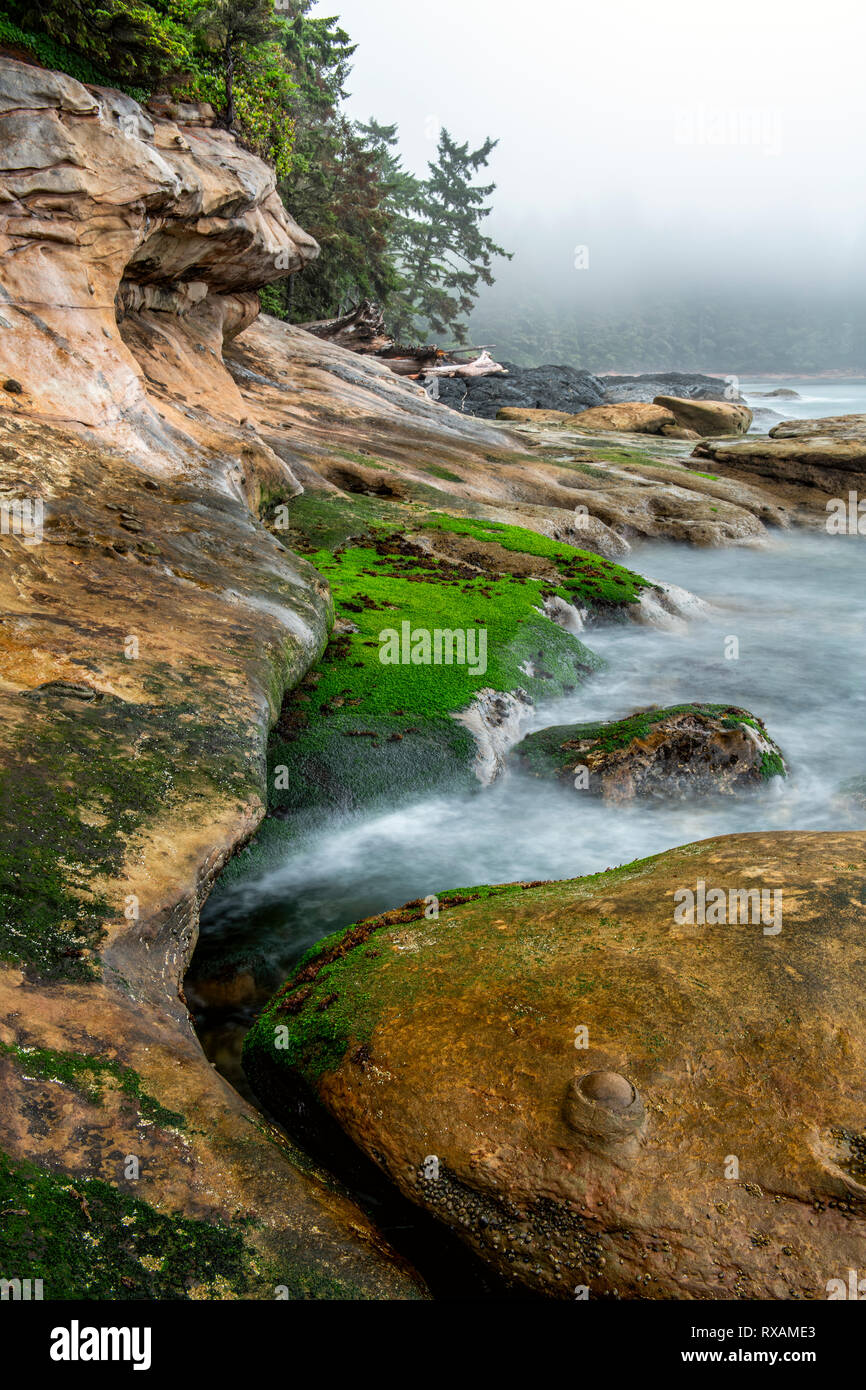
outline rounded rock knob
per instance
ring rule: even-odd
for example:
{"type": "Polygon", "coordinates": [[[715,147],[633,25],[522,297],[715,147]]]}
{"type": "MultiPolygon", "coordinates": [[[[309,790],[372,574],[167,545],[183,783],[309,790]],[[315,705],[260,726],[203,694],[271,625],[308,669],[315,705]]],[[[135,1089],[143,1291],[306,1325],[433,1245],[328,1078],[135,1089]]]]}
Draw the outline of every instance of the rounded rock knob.
{"type": "Polygon", "coordinates": [[[596,1070],[572,1079],[567,1088],[564,1107],[564,1116],[567,1124],[574,1130],[588,1138],[611,1142],[623,1140],[637,1134],[645,1123],[646,1113],[641,1097],[632,1083],[622,1074],[607,1070],[596,1070]]]}

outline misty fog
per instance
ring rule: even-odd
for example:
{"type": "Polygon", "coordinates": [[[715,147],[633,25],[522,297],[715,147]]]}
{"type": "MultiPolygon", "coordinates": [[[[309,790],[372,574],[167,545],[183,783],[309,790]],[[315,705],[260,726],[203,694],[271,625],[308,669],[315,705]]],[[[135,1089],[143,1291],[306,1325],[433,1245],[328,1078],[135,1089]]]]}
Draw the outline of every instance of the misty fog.
{"type": "MultiPolygon", "coordinates": [[[[676,302],[678,319],[695,309],[698,355],[737,353],[729,329],[718,332],[718,320],[745,313],[750,341],[766,336],[765,320],[777,321],[780,346],[795,331],[813,368],[866,365],[866,183],[863,154],[866,99],[861,69],[866,20],[862,6],[850,0],[830,0],[823,6],[737,0],[713,8],[679,0],[663,0],[651,7],[629,0],[614,7],[545,0],[531,8],[485,0],[443,0],[432,9],[379,0],[323,0],[316,13],[340,15],[359,45],[349,86],[351,115],[399,122],[403,160],[420,173],[433,152],[439,124],[476,145],[489,133],[501,141],[490,162],[497,187],[487,230],[515,256],[497,265],[497,285],[481,295],[472,330],[502,329],[509,315],[558,324],[647,313],[664,339],[663,304],[676,302]]],[[[763,364],[708,360],[703,365],[719,371],[763,364]]]]}

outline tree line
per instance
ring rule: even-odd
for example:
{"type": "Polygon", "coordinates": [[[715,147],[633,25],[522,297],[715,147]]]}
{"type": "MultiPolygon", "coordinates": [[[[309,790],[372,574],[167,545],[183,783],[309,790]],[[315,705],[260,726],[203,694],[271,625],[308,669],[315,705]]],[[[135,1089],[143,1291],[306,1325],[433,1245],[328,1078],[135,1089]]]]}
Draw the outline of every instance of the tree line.
{"type": "Polygon", "coordinates": [[[221,124],[275,168],[280,193],[291,214],[321,245],[321,258],[298,277],[264,287],[261,299],[266,310],[297,322],[337,316],[366,297],[381,303],[390,332],[407,343],[431,332],[466,342],[466,322],[482,286],[493,284],[495,259],[508,255],[484,230],[494,184],[479,182],[496,142],[490,138],[474,149],[442,129],[425,178],[414,175],[401,163],[397,126],[350,120],[344,108],[355,45],[336,17],[313,17],[311,0],[259,0],[0,0],[0,43],[90,83],[119,87],[140,100],[162,90],[179,99],[211,102],[221,124]]]}

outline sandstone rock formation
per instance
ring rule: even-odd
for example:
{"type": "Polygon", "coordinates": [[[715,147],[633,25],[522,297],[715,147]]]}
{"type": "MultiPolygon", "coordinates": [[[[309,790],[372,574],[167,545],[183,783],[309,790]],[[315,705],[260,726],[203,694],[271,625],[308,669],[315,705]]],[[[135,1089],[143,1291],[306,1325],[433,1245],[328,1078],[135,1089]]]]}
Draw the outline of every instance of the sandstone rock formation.
{"type": "Polygon", "coordinates": [[[554,777],[578,791],[598,795],[614,803],[652,796],[666,801],[689,796],[739,793],[787,773],[783,755],[760,721],[746,711],[732,706],[693,705],[666,709],[647,710],[614,722],[548,727],[526,737],[514,751],[518,765],[534,776],[554,777]]]}
{"type": "Polygon", "coordinates": [[[675,418],[675,423],[681,427],[693,430],[700,436],[710,436],[747,433],[752,420],[752,413],[747,406],[729,401],[697,401],[662,395],[654,397],[654,404],[671,412],[675,418]]]}
{"type": "Polygon", "coordinates": [[[451,1228],[508,1280],[546,1295],[664,1299],[823,1299],[830,1279],[866,1265],[864,1137],[861,1079],[865,1063],[862,835],[850,834],[752,834],[707,841],[587,879],[441,893],[439,917],[431,921],[422,902],[362,923],[312,949],[246,1040],[245,1063],[259,1094],[289,1123],[303,1113],[308,1130],[334,1121],[410,1198],[451,1228]],[[278,1027],[289,1037],[285,1049],[274,1047],[278,1027]]]}
{"type": "MultiPolygon", "coordinates": [[[[287,461],[309,492],[339,492],[400,503],[424,502],[434,507],[527,527],[580,547],[591,547],[612,558],[622,557],[633,539],[653,535],[707,546],[760,541],[769,527],[815,523],[824,502],[805,493],[789,508],[785,489],[720,477],[689,459],[690,443],[656,437],[611,440],[609,434],[572,433],[557,426],[519,426],[476,419],[436,404],[414,382],[394,376],[383,364],[314,338],[295,327],[262,316],[226,346],[226,360],[260,436],[287,461]]],[[[182,391],[182,376],[171,377],[175,394],[182,391]]],[[[161,364],[163,381],[171,363],[161,364]]]]}
{"type": "Polygon", "coordinates": [[[251,292],[282,258],[289,269],[315,254],[315,246],[284,214],[269,170],[219,131],[152,118],[126,96],[89,90],[69,78],[5,59],[0,60],[0,395],[0,430],[3,851],[0,861],[1,1167],[34,1194],[34,1220],[19,1199],[7,1236],[23,1261],[37,1258],[54,1224],[66,1243],[45,1281],[45,1298],[83,1293],[98,1270],[103,1296],[158,1296],[165,1283],[135,1260],[138,1221],[203,1252],[177,1276],[172,1297],[273,1297],[279,1283],[295,1297],[416,1297],[422,1288],[351,1199],[260,1120],[205,1060],[183,1003],[181,980],[195,940],[199,907],[221,865],[264,814],[261,754],[285,684],[297,681],[324,645],[331,608],[325,584],[310,566],[280,546],[258,519],[263,503],[284,502],[300,490],[290,468],[262,441],[222,360],[223,341],[256,311],[251,292]],[[124,1286],[121,1256],[106,1269],[101,1240],[131,1257],[136,1273],[124,1286]],[[46,1222],[46,1186],[56,1218],[46,1222]]]}
{"type": "Polygon", "coordinates": [[[866,416],[853,414],[847,416],[781,422],[772,428],[768,437],[755,436],[735,441],[704,441],[695,448],[695,456],[711,459],[730,473],[752,479],[764,485],[764,480],[784,483],[791,496],[808,497],[818,502],[847,495],[849,488],[860,488],[866,479],[866,416]]]}
{"type": "Polygon", "coordinates": [[[652,404],[637,402],[622,403],[593,407],[574,415],[544,411],[527,411],[505,408],[499,412],[499,419],[521,423],[560,424],[566,428],[595,432],[616,431],[630,433],[661,434],[666,426],[674,427],[678,424],[672,412],[652,404]]]}
{"type": "MultiPolygon", "coordinates": [[[[47,423],[81,425],[100,430],[103,440],[169,460],[187,442],[188,424],[182,412],[156,408],[147,393],[144,368],[122,340],[115,301],[141,315],[153,349],[167,317],[180,329],[192,376],[207,376],[207,357],[218,357],[224,331],[230,335],[258,311],[250,291],[278,275],[297,269],[318,252],[314,242],[287,216],[276,192],[273,171],[241,149],[227,133],[200,125],[181,127],[168,119],[151,119],[132,99],[118,93],[86,89],[73,79],[5,59],[0,66],[0,148],[3,152],[0,244],[3,272],[0,344],[0,376],[16,379],[23,389],[4,403],[8,413],[37,415],[47,423]]],[[[216,392],[212,401],[217,417],[240,413],[236,392],[220,403],[216,392]]]]}

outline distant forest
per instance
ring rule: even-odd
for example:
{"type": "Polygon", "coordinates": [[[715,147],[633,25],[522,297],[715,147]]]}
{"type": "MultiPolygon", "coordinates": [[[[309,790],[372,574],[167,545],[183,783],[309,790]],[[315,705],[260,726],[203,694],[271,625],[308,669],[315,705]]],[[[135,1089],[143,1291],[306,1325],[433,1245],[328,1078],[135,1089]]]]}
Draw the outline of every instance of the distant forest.
{"type": "Polygon", "coordinates": [[[506,302],[495,294],[480,303],[470,322],[471,343],[494,345],[496,356],[526,366],[560,363],[595,371],[636,372],[658,370],[705,371],[737,375],[774,373],[795,375],[834,371],[866,375],[866,303],[845,296],[809,295],[781,302],[779,292],[771,296],[732,292],[699,298],[667,292],[607,311],[578,309],[574,306],[552,306],[548,295],[527,296],[506,302]]]}

